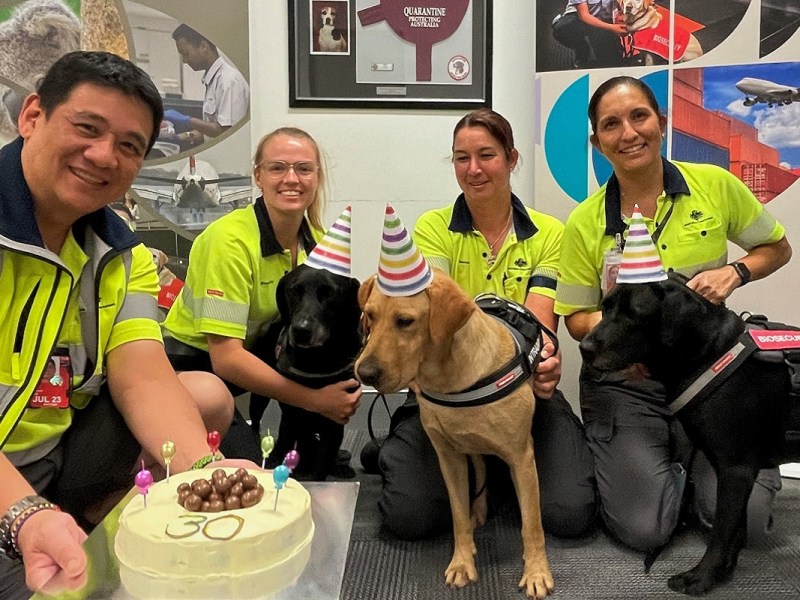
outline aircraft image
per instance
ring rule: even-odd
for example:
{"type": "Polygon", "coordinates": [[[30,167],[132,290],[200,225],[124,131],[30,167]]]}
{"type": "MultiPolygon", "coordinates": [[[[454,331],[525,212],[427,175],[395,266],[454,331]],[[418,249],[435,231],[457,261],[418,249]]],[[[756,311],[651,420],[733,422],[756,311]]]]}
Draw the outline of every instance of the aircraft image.
{"type": "Polygon", "coordinates": [[[775,105],[786,105],[790,104],[794,101],[800,101],[800,88],[787,86],[761,79],[745,77],[735,84],[736,88],[746,95],[742,103],[746,106],[752,106],[758,103],[765,103],[771,108],[775,105]]]}
{"type": "Polygon", "coordinates": [[[132,187],[141,196],[156,203],[169,204],[177,208],[194,209],[202,209],[218,207],[223,203],[233,203],[237,207],[243,200],[249,202],[252,192],[252,181],[250,176],[220,177],[216,169],[209,163],[190,156],[187,164],[176,177],[159,176],[142,173],[137,177],[132,187]],[[229,187],[223,194],[219,184],[240,184],[229,187]],[[171,193],[165,190],[165,184],[170,184],[172,188],[171,193]]]}

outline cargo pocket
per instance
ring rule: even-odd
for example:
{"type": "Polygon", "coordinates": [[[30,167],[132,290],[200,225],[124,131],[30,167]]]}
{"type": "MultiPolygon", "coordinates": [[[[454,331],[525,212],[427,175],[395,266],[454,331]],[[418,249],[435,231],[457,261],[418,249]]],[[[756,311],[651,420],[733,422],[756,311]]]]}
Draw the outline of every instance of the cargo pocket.
{"type": "Polygon", "coordinates": [[[584,425],[587,438],[590,444],[598,443],[598,444],[610,442],[613,438],[615,431],[615,422],[613,418],[607,418],[594,421],[584,425]]]}

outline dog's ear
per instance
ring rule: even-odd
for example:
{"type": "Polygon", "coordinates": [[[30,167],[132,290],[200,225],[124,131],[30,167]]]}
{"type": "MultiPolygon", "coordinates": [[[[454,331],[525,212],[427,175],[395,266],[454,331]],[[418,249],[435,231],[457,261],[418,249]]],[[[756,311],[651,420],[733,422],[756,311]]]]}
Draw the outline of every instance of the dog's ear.
{"type": "Polygon", "coordinates": [[[360,285],[358,292],[358,303],[362,310],[363,310],[368,299],[372,292],[376,279],[377,275],[372,275],[360,285]]]}
{"type": "Polygon", "coordinates": [[[477,307],[455,281],[448,277],[442,276],[435,271],[434,279],[429,287],[425,290],[429,298],[430,309],[429,314],[429,330],[432,343],[437,346],[448,339],[465,324],[468,318],[477,307]]]}
{"type": "Polygon", "coordinates": [[[711,321],[708,309],[711,304],[701,296],[686,286],[684,281],[677,277],[672,277],[659,285],[664,293],[661,303],[662,311],[661,338],[664,345],[670,351],[680,352],[684,355],[702,353],[707,342],[708,326],[713,329],[714,325],[711,321]]]}
{"type": "Polygon", "coordinates": [[[358,301],[358,296],[360,288],[360,283],[357,279],[350,277],[346,285],[345,295],[348,314],[353,314],[357,320],[360,318],[362,311],[358,301]]]}
{"type": "Polygon", "coordinates": [[[282,277],[278,282],[276,289],[276,302],[282,323],[287,324],[289,317],[289,311],[286,296],[286,280],[287,274],[282,277]]]}

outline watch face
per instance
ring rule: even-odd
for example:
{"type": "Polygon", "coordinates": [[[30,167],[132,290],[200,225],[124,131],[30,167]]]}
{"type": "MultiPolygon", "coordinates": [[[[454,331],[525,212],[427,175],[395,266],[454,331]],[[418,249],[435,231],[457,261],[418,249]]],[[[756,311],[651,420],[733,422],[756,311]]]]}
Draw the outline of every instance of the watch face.
{"type": "Polygon", "coordinates": [[[732,265],[736,271],[741,280],[743,285],[749,282],[751,278],[751,274],[749,268],[744,264],[740,262],[733,262],[732,265]]]}

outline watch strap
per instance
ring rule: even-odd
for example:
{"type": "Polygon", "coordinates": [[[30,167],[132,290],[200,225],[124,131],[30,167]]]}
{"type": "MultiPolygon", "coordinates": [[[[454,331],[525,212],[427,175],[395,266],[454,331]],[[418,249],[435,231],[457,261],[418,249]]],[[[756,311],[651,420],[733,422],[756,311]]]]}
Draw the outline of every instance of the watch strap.
{"type": "Polygon", "coordinates": [[[744,263],[736,261],[729,264],[735,270],[741,281],[740,287],[745,285],[750,282],[751,278],[751,273],[748,267],[744,263]]]}

